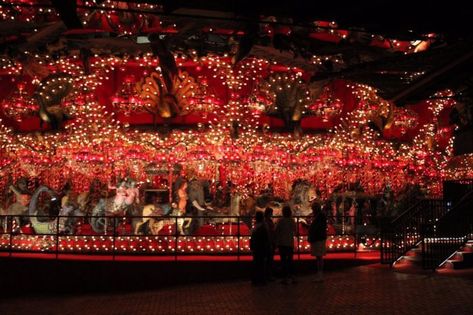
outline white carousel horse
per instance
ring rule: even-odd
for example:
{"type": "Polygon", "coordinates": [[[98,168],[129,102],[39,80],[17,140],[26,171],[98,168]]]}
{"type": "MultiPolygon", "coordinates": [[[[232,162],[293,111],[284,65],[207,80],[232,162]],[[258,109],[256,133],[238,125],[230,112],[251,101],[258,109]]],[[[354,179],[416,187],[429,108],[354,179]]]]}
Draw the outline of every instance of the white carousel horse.
{"type": "MultiPolygon", "coordinates": [[[[167,225],[172,225],[177,223],[177,227],[179,235],[185,235],[184,228],[188,228],[192,220],[190,217],[176,218],[163,217],[162,214],[163,214],[161,209],[152,204],[149,204],[144,206],[142,213],[143,218],[141,222],[137,223],[134,230],[135,235],[144,234],[141,230],[147,223],[152,235],[158,235],[161,230],[167,225]]],[[[173,209],[171,213],[172,216],[182,216],[183,212],[177,209],[173,209]]]]}

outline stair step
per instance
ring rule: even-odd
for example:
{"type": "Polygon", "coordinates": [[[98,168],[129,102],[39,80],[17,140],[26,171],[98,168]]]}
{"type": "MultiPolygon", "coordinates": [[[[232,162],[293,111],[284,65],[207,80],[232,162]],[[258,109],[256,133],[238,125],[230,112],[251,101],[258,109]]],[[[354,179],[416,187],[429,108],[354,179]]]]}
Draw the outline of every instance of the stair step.
{"type": "Polygon", "coordinates": [[[463,252],[473,252],[473,246],[463,246],[462,249],[463,252]]]}
{"type": "Polygon", "coordinates": [[[444,265],[448,266],[447,265],[451,266],[451,269],[463,269],[472,268],[473,266],[473,264],[471,264],[467,262],[459,260],[450,260],[444,265]]]}
{"type": "Polygon", "coordinates": [[[468,263],[471,263],[473,267],[473,252],[472,252],[463,251],[458,253],[462,256],[462,260],[468,263]]]}
{"type": "Polygon", "coordinates": [[[422,262],[422,256],[420,255],[411,255],[413,256],[407,255],[405,255],[401,258],[404,260],[405,260],[416,263],[419,262],[419,263],[422,262]]]}
{"type": "Polygon", "coordinates": [[[448,260],[444,262],[445,263],[438,268],[440,269],[455,269],[455,266],[453,262],[457,260],[448,260]]]}
{"type": "Polygon", "coordinates": [[[414,257],[419,256],[421,256],[421,250],[416,249],[412,249],[408,251],[404,256],[414,257]]]}
{"type": "Polygon", "coordinates": [[[393,265],[393,268],[398,269],[417,269],[422,268],[422,264],[420,259],[419,261],[414,260],[406,259],[404,257],[400,259],[393,265]]]}
{"type": "Polygon", "coordinates": [[[444,263],[442,267],[444,268],[451,269],[462,269],[473,268],[473,253],[471,252],[466,252],[458,251],[449,259],[444,263]]]}

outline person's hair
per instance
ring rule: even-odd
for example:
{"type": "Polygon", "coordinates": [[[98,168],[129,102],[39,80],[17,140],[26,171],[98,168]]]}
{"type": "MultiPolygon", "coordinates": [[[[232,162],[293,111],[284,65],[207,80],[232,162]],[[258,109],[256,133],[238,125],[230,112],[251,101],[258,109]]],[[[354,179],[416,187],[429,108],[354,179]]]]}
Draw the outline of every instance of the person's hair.
{"type": "Polygon", "coordinates": [[[267,207],[264,212],[264,216],[267,217],[271,217],[273,214],[273,209],[271,207],[267,207]]]}
{"type": "Polygon", "coordinates": [[[259,223],[262,222],[263,222],[264,218],[264,215],[262,211],[257,211],[255,214],[255,221],[259,223]]]}
{"type": "Polygon", "coordinates": [[[321,212],[321,207],[319,203],[313,203],[311,207],[313,212],[313,213],[317,213],[321,212]]]}
{"type": "Polygon", "coordinates": [[[186,184],[187,186],[187,181],[183,180],[185,181],[182,181],[179,185],[178,189],[182,189],[186,184]]]}
{"type": "Polygon", "coordinates": [[[287,205],[283,207],[282,211],[283,217],[291,217],[292,213],[291,207],[287,205]]]}

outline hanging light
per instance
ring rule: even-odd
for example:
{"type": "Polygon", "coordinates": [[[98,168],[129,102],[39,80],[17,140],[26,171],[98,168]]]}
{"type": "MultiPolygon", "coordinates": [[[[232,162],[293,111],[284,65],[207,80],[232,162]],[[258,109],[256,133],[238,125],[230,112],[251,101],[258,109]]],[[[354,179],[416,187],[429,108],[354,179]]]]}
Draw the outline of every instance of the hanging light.
{"type": "Polygon", "coordinates": [[[39,108],[34,99],[30,96],[28,94],[23,83],[18,83],[17,88],[11,96],[2,102],[2,107],[5,115],[19,122],[26,118],[34,115],[38,112],[39,108]]]}
{"type": "Polygon", "coordinates": [[[136,97],[135,88],[134,90],[135,82],[135,76],[131,75],[124,78],[122,85],[112,100],[112,104],[115,109],[119,112],[129,115],[133,112],[138,108],[140,104],[140,100],[136,97]]]}

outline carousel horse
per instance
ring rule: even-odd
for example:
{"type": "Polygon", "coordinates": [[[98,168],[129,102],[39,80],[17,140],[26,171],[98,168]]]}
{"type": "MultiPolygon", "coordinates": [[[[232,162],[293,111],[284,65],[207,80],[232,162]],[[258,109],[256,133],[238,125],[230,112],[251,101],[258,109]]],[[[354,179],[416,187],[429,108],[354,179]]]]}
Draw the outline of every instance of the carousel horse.
{"type": "Polygon", "coordinates": [[[134,231],[134,235],[158,235],[161,230],[167,225],[172,225],[177,223],[177,227],[179,235],[185,235],[184,230],[184,226],[189,224],[185,221],[191,221],[191,218],[180,218],[176,219],[169,216],[181,216],[179,209],[174,209],[167,215],[163,216],[164,209],[156,206],[152,204],[144,205],[142,216],[143,216],[142,221],[136,224],[134,231]]]}
{"type": "Polygon", "coordinates": [[[26,187],[23,187],[21,183],[20,184],[19,182],[18,187],[11,185],[10,186],[10,190],[15,194],[16,198],[16,202],[12,204],[7,208],[6,213],[6,214],[11,215],[22,215],[27,213],[28,209],[28,203],[29,205],[31,199],[31,195],[30,194],[26,192],[26,187]]]}
{"type": "Polygon", "coordinates": [[[109,186],[109,189],[115,189],[116,191],[115,196],[107,198],[101,198],[92,211],[90,222],[93,230],[98,233],[102,233],[105,231],[106,221],[106,216],[121,216],[125,215],[126,211],[128,210],[128,206],[126,202],[127,198],[127,189],[126,181],[121,181],[117,187],[109,186]]]}
{"type": "MultiPolygon", "coordinates": [[[[22,220],[21,216],[27,215],[28,211],[28,206],[30,202],[31,198],[31,193],[28,192],[27,185],[27,181],[24,179],[19,179],[16,186],[10,185],[8,189],[14,193],[16,201],[10,205],[10,206],[3,210],[2,215],[13,216],[13,218],[16,222],[16,225],[19,227],[21,223],[20,221],[26,221],[22,220]]],[[[3,223],[5,231],[7,228],[7,220],[5,219],[3,223]]]]}
{"type": "Polygon", "coordinates": [[[305,180],[295,180],[292,186],[291,197],[288,203],[293,210],[294,215],[298,216],[306,216],[312,213],[311,206],[312,202],[316,199],[316,192],[314,187],[309,181],[305,180]]]}
{"type": "MultiPolygon", "coordinates": [[[[52,201],[57,199],[58,197],[57,193],[45,186],[40,186],[34,193],[31,200],[29,204],[28,210],[30,217],[31,224],[37,234],[48,234],[65,233],[72,234],[75,221],[75,217],[82,215],[80,211],[71,206],[66,206],[61,208],[58,215],[59,219],[50,220],[43,222],[38,219],[38,205],[39,197],[41,193],[47,193],[50,197],[52,201]]],[[[51,206],[51,201],[48,205],[51,206]]]]}

